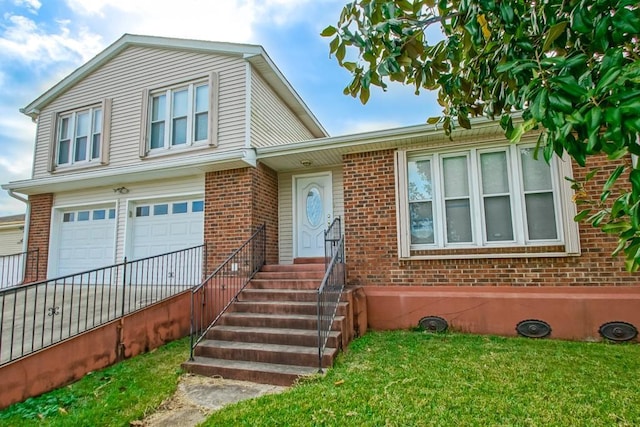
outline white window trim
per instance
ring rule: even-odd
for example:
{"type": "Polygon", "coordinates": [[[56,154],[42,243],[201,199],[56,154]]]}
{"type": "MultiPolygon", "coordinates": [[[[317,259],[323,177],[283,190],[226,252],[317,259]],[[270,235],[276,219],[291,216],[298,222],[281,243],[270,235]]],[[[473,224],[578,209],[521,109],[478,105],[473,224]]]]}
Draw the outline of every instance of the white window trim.
{"type": "Polygon", "coordinates": [[[217,146],[218,120],[218,94],[219,86],[217,73],[213,72],[205,77],[192,78],[155,89],[145,89],[142,94],[141,133],[139,156],[142,158],[160,156],[193,149],[217,146]],[[185,144],[172,145],[171,141],[172,129],[172,94],[182,89],[188,89],[187,136],[187,140],[185,144]],[[165,94],[165,119],[164,142],[163,147],[150,149],[151,129],[152,97],[165,94]],[[194,106],[195,98],[195,88],[204,85],[208,85],[208,110],[207,139],[194,141],[193,136],[195,132],[194,123],[196,114],[194,106]]]}
{"type": "Polygon", "coordinates": [[[51,172],[69,170],[73,170],[100,165],[104,165],[109,163],[112,99],[106,98],[100,103],[62,112],[53,112],[51,118],[51,125],[50,144],[48,164],[48,171],[51,172]],[[87,159],[80,161],[74,160],[75,148],[75,119],[78,113],[82,113],[87,111],[90,116],[90,131],[87,141],[87,159]],[[59,164],[59,133],[61,120],[65,117],[71,117],[69,126],[73,128],[69,150],[69,154],[70,162],[59,164]],[[93,117],[93,111],[101,109],[102,119],[102,126],[100,129],[100,154],[97,158],[92,158],[93,117]]]}
{"type": "MultiPolygon", "coordinates": [[[[556,217],[557,240],[526,241],[526,225],[524,221],[524,195],[517,191],[511,192],[514,196],[511,201],[514,225],[514,241],[504,242],[485,242],[483,220],[477,215],[473,219],[474,244],[455,244],[443,245],[445,230],[444,226],[434,227],[435,243],[431,245],[412,245],[409,226],[408,172],[407,161],[410,156],[418,158],[421,154],[432,159],[432,175],[440,174],[441,157],[475,150],[479,153],[497,151],[506,147],[508,156],[517,156],[520,152],[516,149],[508,149],[508,142],[499,145],[493,144],[475,148],[462,147],[439,151],[415,149],[409,150],[396,150],[395,157],[396,201],[398,253],[399,259],[462,259],[485,258],[518,258],[574,256],[580,254],[579,234],[578,225],[573,219],[576,214],[576,207],[572,200],[573,192],[569,181],[561,178],[566,177],[572,178],[571,159],[565,155],[562,159],[554,158],[551,169],[554,186],[554,204],[557,210],[556,217]],[[538,246],[564,246],[565,250],[558,252],[520,252],[506,253],[502,250],[494,253],[473,252],[478,249],[485,250],[510,247],[518,249],[538,246]],[[426,255],[412,255],[412,252],[426,250],[434,253],[426,255]],[[455,249],[456,253],[436,254],[440,250],[450,250],[455,249]],[[464,249],[469,249],[470,253],[465,253],[464,249]]],[[[477,209],[482,209],[481,182],[472,178],[479,176],[475,160],[471,162],[470,178],[472,202],[477,209]]],[[[522,175],[519,170],[521,163],[515,159],[508,157],[510,186],[516,183],[522,188],[522,175]]],[[[434,198],[433,205],[435,222],[436,210],[444,210],[444,205],[434,198]]],[[[532,145],[524,143],[516,147],[520,148],[532,145]]],[[[441,185],[438,178],[434,185],[441,185]]]]}

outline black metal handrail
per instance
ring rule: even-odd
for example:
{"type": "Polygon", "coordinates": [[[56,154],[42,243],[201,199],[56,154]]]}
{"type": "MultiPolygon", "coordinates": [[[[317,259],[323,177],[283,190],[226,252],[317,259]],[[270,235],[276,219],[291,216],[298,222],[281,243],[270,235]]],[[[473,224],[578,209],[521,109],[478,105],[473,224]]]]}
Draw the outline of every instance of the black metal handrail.
{"type": "Polygon", "coordinates": [[[190,330],[191,340],[190,360],[193,360],[195,347],[205,337],[207,333],[214,325],[248,283],[266,262],[266,225],[262,224],[253,234],[250,238],[237,249],[200,284],[192,290],[191,303],[191,326],[190,330]]]}
{"type": "Polygon", "coordinates": [[[125,259],[122,263],[16,287],[0,290],[0,366],[57,343],[102,325],[196,286],[202,279],[202,263],[206,257],[204,244],[190,248],[132,261],[125,259]]]}
{"type": "Polygon", "coordinates": [[[344,237],[342,234],[340,218],[336,218],[325,233],[325,259],[326,271],[321,284],[317,292],[317,304],[318,348],[318,361],[319,371],[322,372],[322,362],[323,356],[332,327],[343,290],[346,283],[346,269],[344,253],[344,237]]]}
{"type": "Polygon", "coordinates": [[[33,249],[28,251],[7,255],[0,256],[0,289],[8,288],[14,286],[22,284],[24,280],[26,271],[30,271],[30,277],[37,277],[38,270],[39,250],[37,249],[33,249]]]}

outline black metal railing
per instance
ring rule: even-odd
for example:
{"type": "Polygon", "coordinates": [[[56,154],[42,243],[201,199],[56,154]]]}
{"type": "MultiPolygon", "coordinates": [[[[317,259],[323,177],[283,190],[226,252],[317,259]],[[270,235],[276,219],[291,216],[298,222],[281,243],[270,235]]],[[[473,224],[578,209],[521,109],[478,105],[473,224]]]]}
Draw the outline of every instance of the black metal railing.
{"type": "Polygon", "coordinates": [[[214,325],[248,283],[266,262],[266,227],[263,223],[250,238],[237,249],[199,285],[192,290],[191,307],[191,343],[190,360],[193,360],[195,346],[205,337],[205,335],[214,325]]]}
{"type": "Polygon", "coordinates": [[[146,307],[154,303],[194,287],[202,280],[202,263],[206,258],[205,245],[132,261],[125,260],[119,264],[16,287],[0,290],[0,365],[10,362],[146,307]]]}
{"type": "Polygon", "coordinates": [[[38,273],[38,264],[39,252],[37,248],[29,251],[8,255],[0,256],[0,289],[2,289],[18,285],[24,283],[25,272],[29,271],[29,276],[36,278],[38,273]]]}
{"type": "Polygon", "coordinates": [[[344,237],[342,234],[340,218],[336,218],[325,232],[325,257],[326,271],[317,295],[318,355],[319,370],[322,371],[322,362],[323,356],[332,327],[340,300],[342,292],[346,283],[346,267],[344,253],[344,237]]]}

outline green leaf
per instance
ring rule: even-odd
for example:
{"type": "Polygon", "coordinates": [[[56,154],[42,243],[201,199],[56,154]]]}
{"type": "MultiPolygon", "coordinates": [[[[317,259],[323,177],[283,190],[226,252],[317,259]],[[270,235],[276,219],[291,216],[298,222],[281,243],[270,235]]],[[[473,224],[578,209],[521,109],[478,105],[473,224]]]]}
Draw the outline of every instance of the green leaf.
{"type": "Polygon", "coordinates": [[[607,70],[598,82],[595,89],[595,94],[600,95],[610,90],[611,90],[611,86],[621,73],[622,69],[618,67],[614,67],[607,70]]]}
{"type": "Polygon", "coordinates": [[[620,165],[616,167],[616,168],[611,174],[605,183],[603,187],[603,191],[609,191],[623,172],[624,172],[626,166],[620,165]]]}
{"type": "Polygon", "coordinates": [[[328,26],[319,34],[324,37],[328,37],[332,36],[337,33],[337,29],[333,26],[328,26]]]}
{"type": "Polygon", "coordinates": [[[437,124],[442,119],[439,117],[430,117],[427,119],[427,123],[433,125],[437,124]]]}
{"type": "Polygon", "coordinates": [[[550,48],[554,41],[563,34],[568,23],[567,21],[563,21],[556,24],[551,27],[545,35],[545,39],[542,50],[543,52],[547,52],[550,48]]]}
{"type": "Polygon", "coordinates": [[[579,222],[583,220],[590,214],[591,210],[592,209],[585,209],[580,212],[574,217],[574,221],[577,222],[579,222]]]}
{"type": "Polygon", "coordinates": [[[362,87],[360,91],[360,100],[362,104],[366,104],[369,99],[370,95],[370,92],[368,88],[364,87],[362,87]]]}

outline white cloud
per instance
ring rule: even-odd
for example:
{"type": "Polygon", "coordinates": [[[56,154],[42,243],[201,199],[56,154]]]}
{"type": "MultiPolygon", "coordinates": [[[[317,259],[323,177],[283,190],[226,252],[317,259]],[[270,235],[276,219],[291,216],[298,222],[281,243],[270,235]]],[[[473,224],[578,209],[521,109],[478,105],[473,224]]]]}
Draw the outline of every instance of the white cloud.
{"type": "Polygon", "coordinates": [[[304,12],[305,6],[313,0],[230,0],[210,2],[204,2],[200,0],[181,0],[178,7],[173,3],[166,3],[155,0],[98,0],[94,1],[78,0],[67,0],[67,4],[74,12],[87,18],[108,20],[111,26],[110,30],[115,34],[128,32],[140,34],[234,42],[256,42],[253,38],[253,29],[257,23],[280,25],[296,20],[309,18],[304,12]]]}
{"type": "Polygon", "coordinates": [[[397,128],[402,126],[403,124],[399,122],[395,121],[367,120],[358,119],[360,120],[348,120],[342,123],[343,127],[339,133],[340,135],[347,134],[351,134],[367,132],[379,130],[397,128]]]}
{"type": "Polygon", "coordinates": [[[29,64],[34,64],[44,68],[53,62],[70,62],[87,61],[103,47],[101,36],[92,33],[82,28],[73,35],[69,27],[71,21],[57,21],[58,33],[50,34],[36,24],[33,20],[21,15],[5,15],[8,24],[4,33],[0,38],[0,50],[4,61],[17,60],[29,64]]]}
{"type": "Polygon", "coordinates": [[[32,13],[36,15],[42,4],[39,0],[14,0],[14,4],[17,6],[24,6],[32,13]]]}

